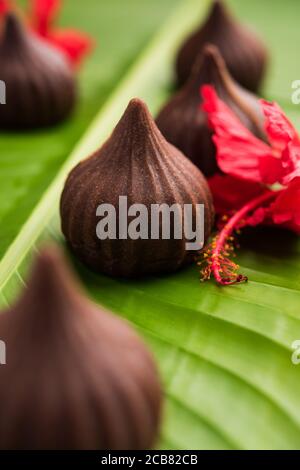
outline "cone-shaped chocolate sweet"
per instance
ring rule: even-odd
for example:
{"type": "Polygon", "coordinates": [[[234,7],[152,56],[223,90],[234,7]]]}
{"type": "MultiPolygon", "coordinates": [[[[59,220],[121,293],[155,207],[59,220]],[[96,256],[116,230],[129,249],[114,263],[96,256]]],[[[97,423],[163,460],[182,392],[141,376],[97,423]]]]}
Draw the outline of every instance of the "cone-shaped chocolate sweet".
{"type": "MultiPolygon", "coordinates": [[[[186,246],[187,238],[184,233],[179,240],[174,237],[174,221],[171,216],[170,236],[164,238],[161,217],[156,227],[155,218],[151,217],[153,204],[167,204],[169,209],[173,204],[178,204],[183,213],[185,204],[190,204],[192,208],[192,221],[195,229],[197,204],[204,204],[205,211],[204,234],[205,241],[211,230],[213,222],[213,208],[211,194],[203,175],[181,152],[165,140],[157,128],[145,104],[140,99],[132,99],[124,114],[108,140],[95,154],[75,167],[67,179],[61,200],[61,211],[62,229],[70,247],[80,260],[93,269],[113,276],[134,277],[146,274],[169,272],[176,270],[192,258],[186,246]],[[100,219],[96,214],[99,204],[110,204],[116,211],[117,218],[116,239],[100,237],[95,231],[100,219]],[[120,202],[120,196],[127,197],[128,209],[135,204],[143,204],[143,216],[147,212],[140,229],[140,235],[135,238],[129,234],[129,225],[135,218],[130,214],[124,232],[119,221],[120,214],[124,215],[120,202]],[[157,240],[152,234],[152,229],[158,229],[157,240]]],[[[183,216],[178,219],[183,226],[183,216]]]]}
{"type": "Polygon", "coordinates": [[[233,78],[245,88],[254,92],[258,90],[265,73],[267,58],[266,48],[256,34],[245,26],[237,22],[230,14],[222,1],[218,0],[213,3],[212,8],[205,23],[197,30],[185,41],[178,54],[176,64],[176,68],[178,83],[180,86],[188,79],[194,64],[198,56],[202,51],[206,43],[211,43],[218,47],[233,78]]]}
{"type": "Polygon", "coordinates": [[[6,91],[6,104],[0,107],[0,129],[20,130],[40,128],[57,124],[68,116],[73,109],[76,99],[76,83],[74,74],[67,60],[61,52],[41,40],[26,28],[14,14],[8,14],[4,21],[4,29],[0,39],[0,79],[5,83],[6,91]]]}
{"type": "Polygon", "coordinates": [[[198,59],[189,80],[170,100],[161,110],[156,121],[157,125],[166,139],[178,148],[197,165],[206,176],[210,176],[218,170],[215,157],[215,147],[212,141],[212,132],[208,126],[206,113],[200,109],[202,100],[200,93],[201,85],[210,84],[214,86],[219,97],[232,109],[247,128],[258,137],[264,139],[264,120],[257,97],[239,86],[230,76],[225,64],[216,47],[212,45],[206,45],[201,55],[198,59]]]}
{"type": "Polygon", "coordinates": [[[27,288],[16,305],[0,315],[0,339],[6,343],[6,365],[0,365],[0,449],[12,450],[19,449],[41,450],[48,449],[142,450],[152,446],[157,435],[161,408],[161,388],[156,368],[151,355],[137,335],[126,322],[94,305],[82,293],[60,253],[52,247],[47,247],[37,258],[27,288]]]}

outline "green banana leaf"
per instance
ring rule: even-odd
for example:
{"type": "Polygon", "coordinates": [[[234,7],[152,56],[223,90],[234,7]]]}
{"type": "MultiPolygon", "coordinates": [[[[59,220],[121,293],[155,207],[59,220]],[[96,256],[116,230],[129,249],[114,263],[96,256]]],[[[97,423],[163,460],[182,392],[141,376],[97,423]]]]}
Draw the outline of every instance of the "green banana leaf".
{"type": "MultiPolygon", "coordinates": [[[[238,260],[242,271],[250,280],[247,284],[222,288],[212,282],[200,283],[196,267],[191,267],[171,276],[155,277],[139,281],[121,281],[94,274],[72,260],[90,296],[96,301],[129,320],[138,329],[154,352],[161,371],[166,399],[159,446],[164,449],[300,449],[300,367],[291,362],[293,340],[300,339],[300,244],[295,236],[275,229],[251,230],[242,237],[238,260]]],[[[143,97],[155,113],[170,91],[174,53],[180,41],[205,13],[209,4],[209,0],[154,0],[150,1],[128,0],[124,14],[124,2],[116,0],[99,4],[99,0],[69,2],[62,21],[89,30],[99,41],[99,47],[81,74],[82,101],[73,120],[50,132],[14,136],[1,134],[0,142],[0,305],[4,308],[11,304],[26,283],[28,268],[41,243],[51,240],[63,245],[58,212],[58,202],[66,175],[76,162],[87,156],[105,140],[122,113],[129,99],[134,96],[143,97]],[[148,43],[149,37],[164,19],[164,24],[148,43]],[[88,127],[98,107],[99,113],[88,127]]],[[[270,47],[272,62],[265,88],[265,96],[278,101],[297,126],[298,110],[291,102],[291,82],[297,78],[300,4],[295,0],[279,1],[255,0],[240,2],[233,0],[228,2],[239,16],[250,22],[263,33],[270,47]]]]}

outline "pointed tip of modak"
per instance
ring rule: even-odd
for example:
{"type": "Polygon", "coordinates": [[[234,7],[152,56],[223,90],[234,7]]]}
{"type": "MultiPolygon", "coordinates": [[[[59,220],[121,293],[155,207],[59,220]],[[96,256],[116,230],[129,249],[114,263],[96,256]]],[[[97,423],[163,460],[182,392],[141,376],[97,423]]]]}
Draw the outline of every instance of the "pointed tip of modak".
{"type": "Polygon", "coordinates": [[[142,99],[138,98],[132,98],[129,102],[122,116],[115,129],[114,136],[120,132],[123,133],[126,128],[127,133],[129,129],[130,129],[135,139],[144,139],[154,132],[154,133],[159,132],[157,128],[153,118],[146,104],[142,99]]]}
{"type": "Polygon", "coordinates": [[[62,250],[53,244],[49,244],[42,247],[38,253],[33,264],[32,275],[35,275],[37,278],[42,279],[48,283],[48,284],[53,282],[56,284],[64,279],[73,278],[72,274],[65,256],[62,250]]]}
{"type": "Polygon", "coordinates": [[[80,296],[81,289],[77,287],[77,282],[61,249],[54,245],[50,244],[50,245],[43,246],[35,258],[32,267],[27,289],[25,292],[25,297],[42,299],[49,298],[49,303],[55,304],[60,299],[65,303],[66,300],[78,300],[78,296],[80,296]]]}
{"type": "Polygon", "coordinates": [[[221,72],[227,72],[227,68],[224,60],[221,53],[218,48],[218,47],[213,44],[207,43],[203,48],[202,52],[199,56],[199,62],[198,67],[202,69],[217,69],[221,72]]]}
{"type": "Polygon", "coordinates": [[[44,275],[48,277],[52,277],[60,267],[63,261],[64,256],[59,248],[54,245],[50,244],[45,246],[41,248],[36,257],[34,263],[34,270],[40,274],[44,275]]]}
{"type": "Polygon", "coordinates": [[[141,99],[137,97],[135,97],[130,100],[126,109],[124,115],[128,116],[131,115],[133,119],[140,120],[152,121],[153,119],[148,107],[145,102],[141,99]]]}
{"type": "Polygon", "coordinates": [[[22,21],[19,17],[15,12],[9,12],[5,15],[4,19],[3,38],[3,40],[9,41],[9,40],[13,41],[20,36],[24,34],[24,26],[22,21]]]}
{"type": "Polygon", "coordinates": [[[214,0],[212,3],[211,10],[212,12],[217,13],[224,11],[225,7],[224,2],[223,0],[214,0]]]}
{"type": "Polygon", "coordinates": [[[228,15],[228,10],[223,0],[214,0],[211,7],[209,16],[212,18],[217,19],[225,17],[228,15]]]}
{"type": "Polygon", "coordinates": [[[146,103],[141,99],[137,97],[134,97],[129,101],[128,108],[131,107],[129,108],[144,109],[148,109],[146,103]]]}
{"type": "MultiPolygon", "coordinates": [[[[231,25],[233,21],[233,17],[227,6],[225,2],[221,0],[215,0],[212,4],[207,16],[206,25],[210,27],[215,28],[224,27],[227,23],[227,25],[231,25]]],[[[202,29],[202,24],[201,26],[201,31],[202,29]]]]}
{"type": "Polygon", "coordinates": [[[186,86],[187,88],[191,87],[200,86],[205,83],[211,84],[215,84],[215,82],[223,81],[228,79],[229,73],[224,60],[218,48],[214,44],[207,43],[201,52],[198,56],[193,67],[191,74],[186,86]]]}
{"type": "Polygon", "coordinates": [[[204,45],[203,50],[199,57],[199,63],[202,63],[202,67],[204,65],[211,65],[214,67],[225,67],[225,62],[217,46],[214,45],[210,43],[208,43],[204,45]]]}

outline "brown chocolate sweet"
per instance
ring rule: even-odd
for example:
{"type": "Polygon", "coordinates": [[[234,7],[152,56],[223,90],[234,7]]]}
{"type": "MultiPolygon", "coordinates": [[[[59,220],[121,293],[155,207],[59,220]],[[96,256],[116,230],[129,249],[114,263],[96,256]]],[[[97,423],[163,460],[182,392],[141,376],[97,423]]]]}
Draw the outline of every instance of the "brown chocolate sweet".
{"type": "Polygon", "coordinates": [[[23,25],[20,19],[11,12],[4,19],[3,31],[0,40],[0,79],[5,83],[6,91],[6,104],[0,107],[0,129],[15,130],[21,130],[41,128],[54,125],[65,119],[72,111],[76,102],[77,90],[75,77],[70,65],[62,53],[39,38],[23,25]]]}
{"type": "Polygon", "coordinates": [[[157,436],[161,410],[162,393],[157,371],[152,357],[139,337],[125,321],[95,305],[84,296],[58,250],[48,246],[38,255],[27,288],[15,306],[0,315],[0,339],[6,343],[6,365],[0,365],[0,449],[13,450],[46,450],[58,449],[79,450],[84,449],[107,450],[143,450],[152,446],[157,436]]]}
{"type": "Polygon", "coordinates": [[[184,43],[180,49],[177,57],[176,68],[178,84],[182,85],[189,77],[196,60],[206,43],[211,43],[218,47],[225,61],[230,73],[237,82],[245,88],[254,92],[258,91],[265,73],[267,61],[267,54],[265,46],[255,33],[245,26],[237,22],[228,11],[223,1],[215,0],[205,23],[200,26],[184,43]]]}
{"type": "Polygon", "coordinates": [[[202,100],[200,90],[202,85],[209,84],[214,86],[218,95],[235,113],[244,125],[255,135],[260,138],[265,139],[264,130],[264,118],[257,97],[241,87],[232,79],[220,54],[214,45],[206,45],[196,63],[188,81],[169,101],[161,110],[156,120],[157,125],[167,140],[181,150],[208,177],[218,171],[215,155],[215,147],[212,141],[212,132],[208,125],[206,113],[201,108],[202,100]]]}
{"type": "Polygon", "coordinates": [[[169,208],[176,203],[182,210],[179,221],[183,227],[184,204],[189,204],[192,209],[192,224],[195,229],[197,204],[203,204],[205,209],[204,238],[207,239],[211,231],[214,215],[211,193],[202,174],[180,151],[166,141],[157,128],[145,104],[140,99],[133,99],[110,137],[96,153],[75,167],[67,179],[61,200],[61,212],[62,230],[71,249],[82,262],[93,269],[113,276],[134,277],[147,274],[171,272],[176,270],[195,256],[186,249],[187,238],[185,233],[179,238],[174,237],[175,219],[171,219],[170,236],[164,236],[161,216],[157,225],[157,238],[152,237],[151,228],[153,224],[152,211],[153,205],[165,205],[169,208]],[[96,215],[99,205],[108,204],[119,214],[121,208],[120,197],[127,197],[127,208],[138,210],[135,204],[142,204],[147,211],[146,222],[140,230],[140,235],[135,238],[129,236],[129,225],[134,219],[129,215],[125,234],[120,234],[120,224],[117,220],[115,240],[112,236],[101,240],[96,232],[100,218],[96,215]]]}

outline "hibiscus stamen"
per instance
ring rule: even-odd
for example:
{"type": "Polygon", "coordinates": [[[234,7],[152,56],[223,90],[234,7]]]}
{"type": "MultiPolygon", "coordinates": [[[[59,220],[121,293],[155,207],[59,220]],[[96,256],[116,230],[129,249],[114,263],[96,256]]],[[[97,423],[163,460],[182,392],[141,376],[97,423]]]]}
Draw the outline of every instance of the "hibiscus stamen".
{"type": "Polygon", "coordinates": [[[268,191],[253,199],[245,205],[230,218],[226,221],[222,229],[213,239],[209,246],[202,255],[202,260],[197,264],[201,267],[202,280],[207,280],[213,275],[218,284],[225,286],[245,282],[249,279],[245,276],[238,273],[239,266],[230,259],[234,253],[234,243],[235,239],[234,234],[239,232],[241,228],[248,225],[247,219],[251,213],[277,197],[279,193],[268,191]]]}

